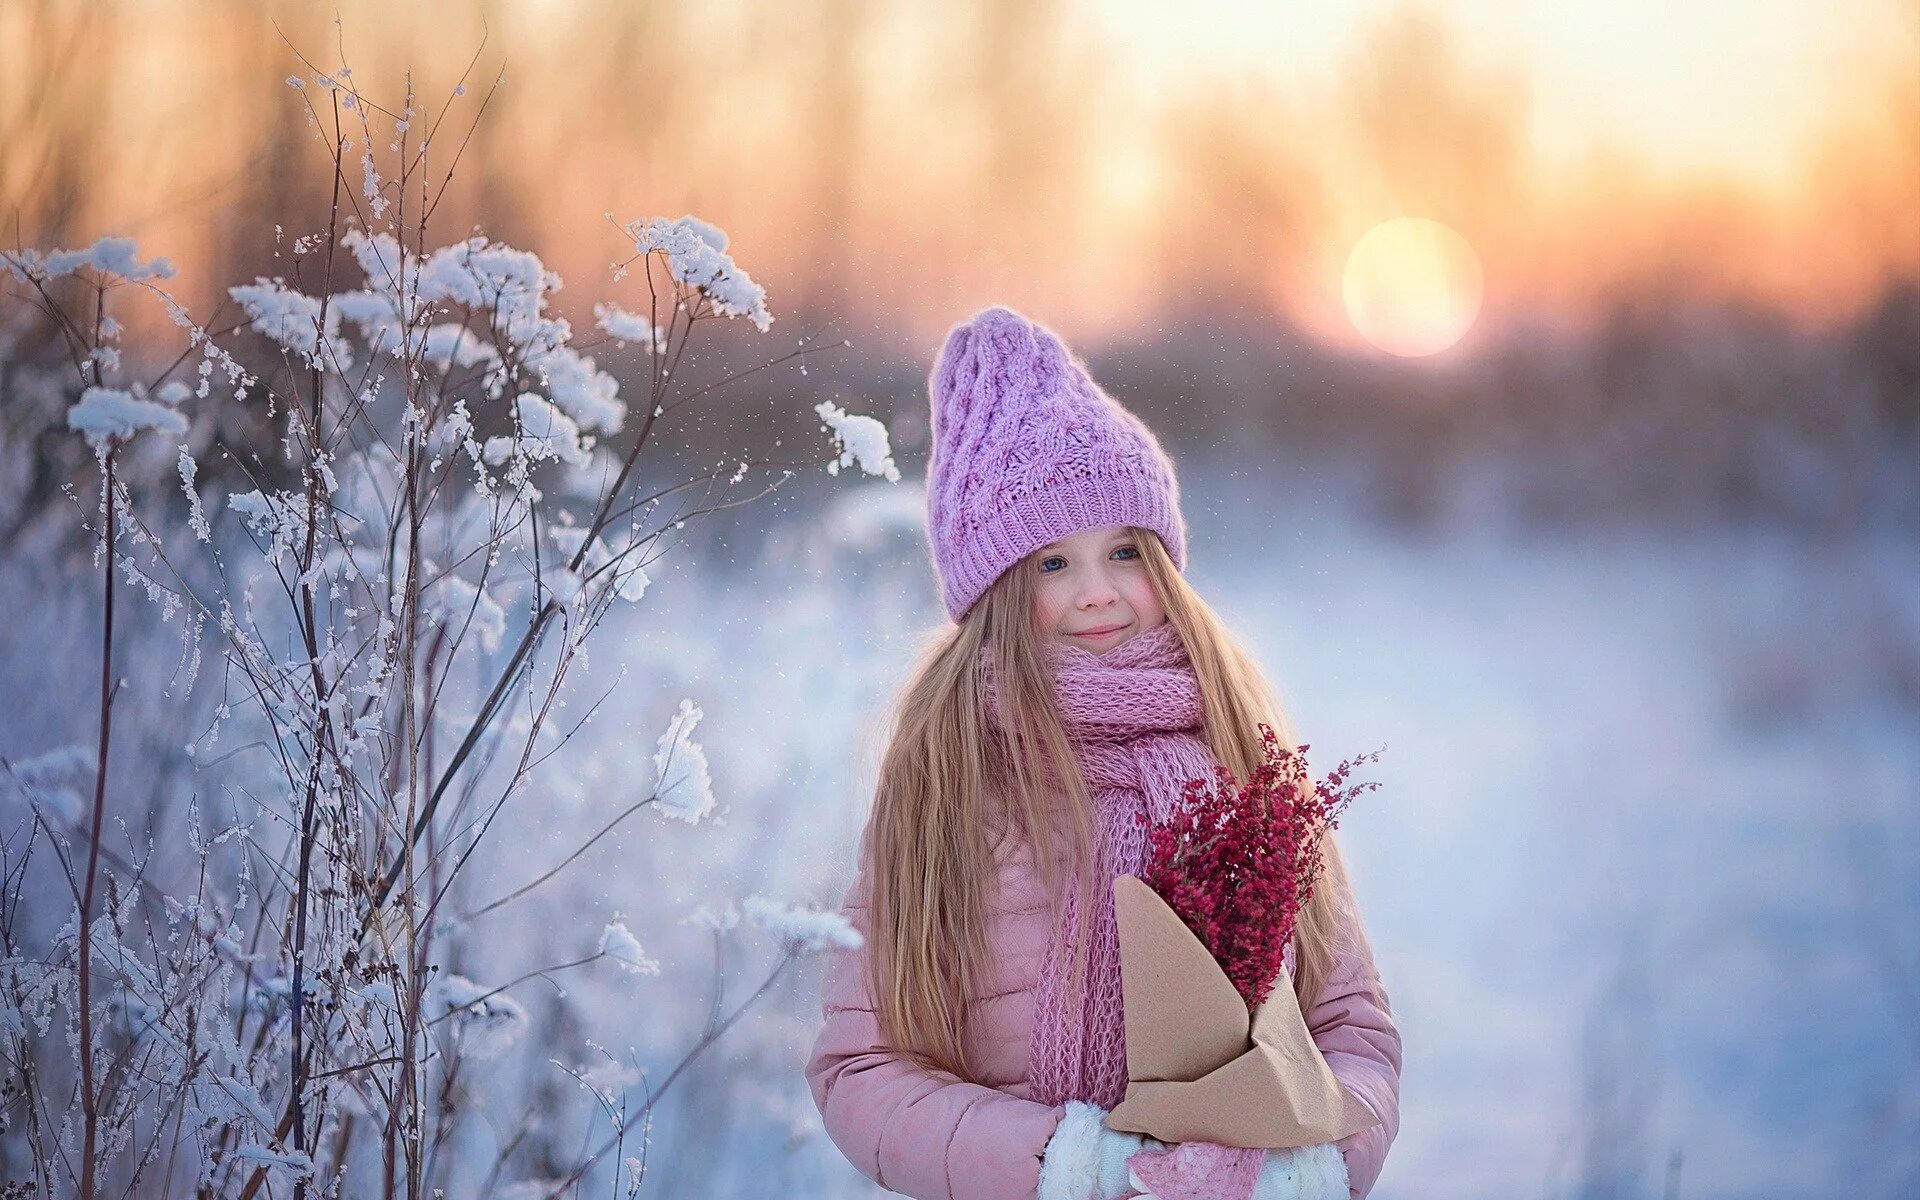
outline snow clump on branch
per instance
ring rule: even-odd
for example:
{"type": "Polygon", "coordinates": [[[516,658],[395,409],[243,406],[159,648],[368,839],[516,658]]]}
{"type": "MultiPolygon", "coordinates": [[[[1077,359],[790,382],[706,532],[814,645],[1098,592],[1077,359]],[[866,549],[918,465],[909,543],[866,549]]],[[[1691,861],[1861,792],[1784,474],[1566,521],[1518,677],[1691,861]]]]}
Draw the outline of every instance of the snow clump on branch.
{"type": "Polygon", "coordinates": [[[664,813],[693,824],[711,812],[715,804],[706,754],[702,748],[691,740],[691,733],[703,716],[702,710],[690,699],[683,699],[668,729],[660,738],[654,759],[658,780],[656,786],[656,806],[664,813]]]}
{"type": "Polygon", "coordinates": [[[660,964],[645,953],[637,940],[623,922],[615,921],[604,926],[598,952],[620,964],[622,968],[634,974],[657,975],[660,971],[660,964]]]}
{"type": "Polygon", "coordinates": [[[891,457],[888,431],[882,422],[870,416],[850,414],[829,401],[822,401],[814,408],[841,448],[840,457],[827,465],[829,474],[837,475],[840,467],[857,461],[862,471],[884,477],[890,482],[897,482],[901,476],[891,457]]]}
{"type": "Polygon", "coordinates": [[[52,251],[44,254],[29,248],[0,254],[0,265],[22,282],[42,283],[78,272],[82,267],[91,267],[101,274],[136,281],[148,279],[170,279],[176,271],[168,259],[159,256],[143,263],[138,259],[136,241],[127,237],[103,236],[87,248],[52,251]]]}
{"type": "Polygon", "coordinates": [[[725,253],[729,237],[717,227],[689,214],[673,220],[658,217],[631,222],[623,227],[634,240],[636,250],[643,255],[658,250],[666,256],[669,272],[676,281],[693,285],[712,301],[714,312],[724,317],[746,315],[762,333],[769,329],[773,319],[765,304],[765,291],[725,253]]]}
{"type": "Polygon", "coordinates": [[[68,426],[84,435],[97,454],[105,454],[113,441],[127,441],[144,428],[183,439],[187,432],[187,421],[180,413],[165,405],[136,397],[130,391],[96,386],[86,388],[78,402],[67,413],[68,426]]]}
{"type": "Polygon", "coordinates": [[[746,897],[741,906],[745,918],[794,949],[805,952],[817,951],[835,947],[855,950],[864,944],[864,936],[840,913],[787,904],[757,895],[746,897]]]}

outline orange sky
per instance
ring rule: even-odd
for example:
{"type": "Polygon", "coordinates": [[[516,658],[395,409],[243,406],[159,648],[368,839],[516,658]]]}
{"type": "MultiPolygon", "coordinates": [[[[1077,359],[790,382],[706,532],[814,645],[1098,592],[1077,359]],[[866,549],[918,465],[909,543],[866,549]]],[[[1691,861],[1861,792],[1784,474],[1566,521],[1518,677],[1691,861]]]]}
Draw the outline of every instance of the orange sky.
{"type": "Polygon", "coordinates": [[[541,252],[566,279],[569,306],[613,294],[605,267],[622,251],[605,219],[694,211],[730,231],[738,260],[769,288],[777,314],[812,288],[834,289],[881,328],[917,335],[945,327],[955,310],[993,300],[1030,306],[1075,333],[1136,324],[1168,294],[1202,289],[1268,306],[1334,343],[1359,344],[1340,304],[1340,268],[1363,233],[1392,216],[1429,217],[1460,232],[1485,268],[1485,326],[1517,313],[1577,320],[1609,295],[1649,285],[1762,301],[1814,322],[1846,316],[1920,258],[1920,15],[1893,0],[1855,3],[1515,0],[1412,4],[1187,0],[1172,11],[1140,0],[985,0],[965,7],[841,0],[787,7],[740,0],[646,7],[617,0],[479,0],[401,5],[340,0],[340,31],[308,4],[202,0],[123,0],[90,22],[57,0],[23,0],[0,11],[1,201],[29,243],[66,210],[65,243],[126,231],[183,265],[187,292],[253,269],[277,219],[299,230],[324,199],[323,150],[282,79],[299,66],[273,25],[328,67],[340,36],[363,84],[396,104],[408,64],[435,109],[487,30],[474,85],[447,124],[463,127],[492,74],[506,71],[443,212],[437,240],[453,240],[472,222],[541,252]],[[234,205],[272,212],[238,232],[234,205]]]}

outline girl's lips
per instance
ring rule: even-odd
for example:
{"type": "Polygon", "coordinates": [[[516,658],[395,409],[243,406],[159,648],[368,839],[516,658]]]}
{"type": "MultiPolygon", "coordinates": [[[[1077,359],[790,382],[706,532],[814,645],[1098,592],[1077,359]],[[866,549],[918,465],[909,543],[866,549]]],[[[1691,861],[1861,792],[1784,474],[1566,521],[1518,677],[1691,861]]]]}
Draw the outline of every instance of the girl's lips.
{"type": "Polygon", "coordinates": [[[1123,624],[1100,629],[1079,632],[1072,635],[1077,637],[1096,638],[1105,637],[1122,630],[1127,627],[1123,624]]]}

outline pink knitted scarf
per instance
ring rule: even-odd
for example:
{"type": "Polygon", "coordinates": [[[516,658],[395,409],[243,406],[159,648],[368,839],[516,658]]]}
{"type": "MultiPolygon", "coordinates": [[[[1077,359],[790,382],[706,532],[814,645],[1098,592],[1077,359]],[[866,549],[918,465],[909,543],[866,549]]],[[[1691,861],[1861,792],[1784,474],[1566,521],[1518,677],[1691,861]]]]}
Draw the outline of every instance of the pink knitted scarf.
{"type": "MultiPolygon", "coordinates": [[[[1119,951],[1111,891],[1112,878],[1145,869],[1148,827],[1139,816],[1158,826],[1178,809],[1182,780],[1210,776],[1215,760],[1204,738],[1204,710],[1191,662],[1175,628],[1164,622],[1099,655],[1058,641],[1046,646],[1059,714],[1089,786],[1096,810],[1099,860],[1082,1006],[1072,1013],[1067,1010],[1071,949],[1083,923],[1071,891],[1039,981],[1030,1051],[1031,1098],[1048,1106],[1075,1099],[1110,1110],[1124,1098],[1127,1081],[1119,951]]],[[[983,661],[989,717],[998,720],[990,661],[983,661]]]]}

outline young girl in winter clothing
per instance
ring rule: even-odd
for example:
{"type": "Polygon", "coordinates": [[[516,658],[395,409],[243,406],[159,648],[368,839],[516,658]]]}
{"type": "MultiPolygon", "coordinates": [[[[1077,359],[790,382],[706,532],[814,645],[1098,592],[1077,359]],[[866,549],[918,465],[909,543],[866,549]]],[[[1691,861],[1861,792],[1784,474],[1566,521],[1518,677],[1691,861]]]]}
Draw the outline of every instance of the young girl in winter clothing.
{"type": "MultiPolygon", "coordinates": [[[[933,439],[926,499],[934,566],[953,625],[944,629],[903,689],[843,913],[866,937],[862,948],[833,952],[823,986],[823,1019],[805,1071],[828,1135],[857,1168],[884,1187],[921,1200],[1109,1200],[1145,1194],[1127,1159],[1171,1148],[1103,1124],[1128,1084],[1111,880],[1145,867],[1146,829],[1175,812],[1181,780],[1209,775],[1217,761],[1243,779],[1260,759],[1259,723],[1266,722],[1291,746],[1290,728],[1257,667],[1185,580],[1185,532],[1173,467],[1147,428],[1103,392],[1055,333],[1004,307],[988,308],[950,332],[930,378],[933,439]]],[[[1336,843],[1327,835],[1324,872],[1298,922],[1293,985],[1310,1034],[1335,1075],[1380,1121],[1342,1141],[1289,1150],[1183,1149],[1218,1153],[1219,1183],[1191,1180],[1193,1195],[1252,1195],[1258,1200],[1361,1200],[1372,1188],[1397,1129],[1401,1043],[1336,843]]]]}

